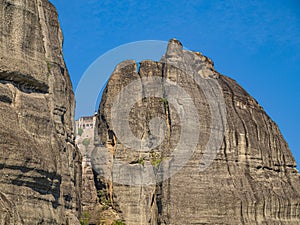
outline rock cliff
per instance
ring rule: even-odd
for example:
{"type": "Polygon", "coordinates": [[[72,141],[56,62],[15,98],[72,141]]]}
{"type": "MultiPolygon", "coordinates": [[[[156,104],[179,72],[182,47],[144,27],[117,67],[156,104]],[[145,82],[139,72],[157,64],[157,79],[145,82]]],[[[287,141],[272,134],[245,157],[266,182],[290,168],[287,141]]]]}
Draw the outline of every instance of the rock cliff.
{"type": "Polygon", "coordinates": [[[63,38],[58,21],[58,15],[53,5],[46,0],[25,1],[21,0],[0,0],[0,123],[1,127],[0,134],[0,224],[7,225],[18,224],[60,224],[79,224],[78,219],[81,207],[80,199],[81,177],[81,157],[75,145],[73,132],[74,124],[74,97],[70,80],[62,54],[62,46],[63,38]]]}
{"type": "MultiPolygon", "coordinates": [[[[98,113],[95,146],[92,156],[92,163],[98,177],[97,191],[102,194],[102,207],[114,211],[125,224],[135,225],[200,224],[300,224],[300,177],[293,157],[277,126],[254,99],[233,80],[214,71],[213,61],[199,53],[183,50],[180,42],[174,39],[169,42],[168,50],[160,62],[144,61],[138,63],[129,60],[118,65],[112,75],[103,94],[98,113]],[[178,92],[173,92],[170,83],[181,87],[178,92]],[[181,94],[188,96],[180,99],[181,94]]],[[[103,212],[102,216],[103,220],[107,215],[103,212]]]]}

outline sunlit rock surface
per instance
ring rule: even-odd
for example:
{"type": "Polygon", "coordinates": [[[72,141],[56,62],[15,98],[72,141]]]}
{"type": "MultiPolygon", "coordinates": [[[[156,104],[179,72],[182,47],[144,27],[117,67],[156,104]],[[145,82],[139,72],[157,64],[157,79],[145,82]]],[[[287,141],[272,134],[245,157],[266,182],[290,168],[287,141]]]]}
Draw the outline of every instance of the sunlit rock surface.
{"type": "Polygon", "coordinates": [[[41,224],[54,225],[79,224],[80,203],[81,167],[81,156],[75,147],[73,130],[74,126],[73,114],[74,108],[74,97],[70,80],[62,55],[62,45],[63,39],[58,20],[58,15],[53,5],[46,0],[25,1],[21,0],[0,0],[0,141],[0,224],[8,225],[15,224],[41,224]]]}
{"type": "MultiPolygon", "coordinates": [[[[296,167],[295,161],[287,144],[276,125],[257,102],[241,87],[233,80],[215,71],[211,60],[197,52],[182,50],[182,44],[173,38],[169,43],[168,49],[160,62],[142,61],[139,65],[134,61],[126,61],[118,65],[112,75],[103,94],[98,113],[97,124],[96,147],[93,153],[92,161],[93,167],[98,174],[98,188],[104,196],[102,204],[114,210],[126,224],[134,225],[149,224],[153,225],[184,224],[278,224],[295,225],[300,223],[300,177],[296,167]],[[179,120],[181,115],[190,115],[187,108],[182,107],[188,99],[172,104],[165,87],[161,87],[164,97],[153,97],[145,96],[146,80],[155,76],[166,81],[173,82],[184,89],[191,98],[199,117],[189,117],[183,121],[179,120]],[[191,157],[177,173],[164,179],[165,171],[181,166],[180,159],[174,164],[170,157],[183,136],[181,131],[188,121],[192,127],[197,122],[199,140],[191,157]],[[152,136],[151,124],[153,117],[160,117],[164,124],[155,132],[165,137],[160,145],[152,149],[137,145],[131,146],[131,133],[140,140],[156,139],[152,136]],[[126,105],[124,95],[125,87],[136,81],[129,99],[138,96],[128,115],[119,116],[116,122],[111,114],[121,112],[126,105]],[[217,131],[224,131],[217,154],[206,168],[205,162],[209,161],[210,154],[214,156],[207,148],[217,131]],[[116,127],[119,123],[122,127],[128,121],[130,129],[124,133],[126,144],[118,137],[116,127]],[[214,101],[209,96],[217,95],[220,90],[223,97],[223,101],[214,101]],[[211,126],[217,115],[221,116],[221,125],[211,126]],[[149,177],[149,168],[153,169],[149,177]]],[[[183,142],[188,146],[184,150],[188,153],[189,143],[194,141],[187,136],[183,142]]]]}

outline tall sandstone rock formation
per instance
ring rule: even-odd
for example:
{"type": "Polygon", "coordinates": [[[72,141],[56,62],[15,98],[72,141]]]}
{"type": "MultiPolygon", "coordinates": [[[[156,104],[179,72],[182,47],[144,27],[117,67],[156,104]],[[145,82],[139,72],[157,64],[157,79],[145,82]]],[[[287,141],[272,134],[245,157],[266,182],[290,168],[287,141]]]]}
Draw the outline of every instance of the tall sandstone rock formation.
{"type": "MultiPolygon", "coordinates": [[[[300,223],[300,177],[293,157],[286,142],[282,136],[277,126],[254,99],[241,87],[233,80],[216,72],[212,61],[200,53],[183,50],[181,44],[176,40],[171,40],[166,54],[160,62],[148,61],[142,61],[139,65],[134,61],[125,61],[117,66],[108,83],[103,95],[98,114],[96,136],[95,141],[96,147],[92,156],[92,164],[98,176],[98,188],[103,200],[102,205],[111,208],[126,225],[154,225],[225,224],[266,224],[273,225],[278,224],[295,225],[300,223]],[[175,175],[161,179],[162,173],[160,167],[171,168],[176,168],[169,159],[172,152],[182,136],[180,132],[182,124],[179,117],[178,106],[168,103],[168,98],[146,98],[144,90],[146,85],[145,78],[154,76],[174,82],[183,88],[192,99],[200,118],[188,118],[195,121],[199,119],[199,140],[193,154],[188,161],[175,175]],[[159,146],[148,151],[141,152],[124,144],[118,137],[112,123],[112,110],[121,110],[123,98],[121,93],[127,85],[136,80],[138,81],[134,94],[140,99],[132,107],[128,117],[119,117],[119,121],[129,120],[130,128],[135,137],[142,140],[151,137],[151,118],[160,117],[165,121],[165,138],[159,146]],[[205,170],[201,171],[200,166],[207,153],[205,149],[210,139],[212,114],[207,97],[203,91],[213,90],[216,82],[221,89],[225,104],[227,125],[223,122],[226,127],[218,153],[212,163],[205,170]],[[149,165],[153,165],[153,173],[158,183],[140,184],[130,185],[129,179],[135,179],[140,176],[137,180],[148,179],[143,176],[149,165]],[[197,76],[201,82],[205,82],[207,89],[203,90],[195,81],[197,76]],[[141,171],[132,178],[130,171],[141,171]],[[112,109],[118,103],[121,107],[112,109]],[[195,74],[189,77],[186,72],[195,74]]],[[[105,220],[105,211],[101,218],[105,220]]]]}
{"type": "Polygon", "coordinates": [[[80,210],[81,157],[74,144],[73,123],[74,97],[70,80],[62,54],[62,47],[63,37],[58,21],[58,15],[53,5],[46,0],[0,0],[0,141],[0,224],[5,225],[64,224],[74,225],[79,224],[78,218],[80,210]]]}

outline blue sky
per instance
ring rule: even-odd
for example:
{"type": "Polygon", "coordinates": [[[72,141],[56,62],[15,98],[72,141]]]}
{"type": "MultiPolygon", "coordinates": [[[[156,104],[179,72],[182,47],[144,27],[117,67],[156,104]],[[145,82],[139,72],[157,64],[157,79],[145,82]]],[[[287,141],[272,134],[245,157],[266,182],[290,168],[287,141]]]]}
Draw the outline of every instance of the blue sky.
{"type": "MultiPolygon", "coordinates": [[[[218,1],[197,0],[191,1],[180,1],[162,0],[158,1],[140,0],[117,1],[105,0],[49,0],[57,7],[64,36],[64,55],[75,91],[82,75],[96,59],[108,51],[123,44],[144,40],[159,40],[166,41],[174,37],[180,40],[186,48],[199,51],[213,59],[216,68],[219,72],[236,80],[241,85],[263,106],[266,111],[277,124],[287,141],[296,159],[298,166],[300,162],[300,137],[299,133],[300,115],[300,2],[296,0],[277,1],[269,0],[240,1],[236,0],[218,1]]],[[[99,82],[99,86],[105,85],[103,81],[99,82]]],[[[76,116],[87,112],[83,111],[76,116]]]]}

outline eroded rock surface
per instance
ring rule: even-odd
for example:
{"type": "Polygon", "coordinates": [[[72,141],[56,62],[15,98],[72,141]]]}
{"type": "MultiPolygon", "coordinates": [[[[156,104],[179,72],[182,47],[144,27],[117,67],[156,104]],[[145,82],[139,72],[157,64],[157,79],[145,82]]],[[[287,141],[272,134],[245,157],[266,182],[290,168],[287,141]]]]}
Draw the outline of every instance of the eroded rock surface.
{"type": "Polygon", "coordinates": [[[46,0],[25,1],[21,0],[0,0],[0,141],[0,223],[5,225],[14,224],[60,224],[79,224],[78,218],[80,210],[81,157],[75,146],[73,130],[74,126],[73,116],[74,106],[74,97],[70,80],[62,55],[62,33],[58,22],[57,13],[53,5],[46,0]]]}
{"type": "MultiPolygon", "coordinates": [[[[171,40],[166,54],[160,62],[144,61],[138,65],[133,61],[125,61],[117,66],[108,83],[103,95],[98,114],[97,125],[96,147],[92,155],[94,168],[98,174],[98,189],[103,193],[104,203],[109,203],[109,208],[114,210],[125,224],[135,225],[200,224],[300,224],[300,177],[293,157],[277,126],[254,99],[233,80],[216,72],[212,61],[200,53],[182,50],[182,44],[176,40],[171,40]],[[188,118],[192,125],[196,120],[200,121],[199,130],[199,139],[194,152],[186,164],[174,175],[163,179],[163,171],[181,165],[171,162],[172,152],[180,141],[182,125],[179,116],[188,114],[183,107],[181,113],[178,108],[185,100],[177,105],[170,104],[169,96],[145,98],[145,79],[154,76],[173,82],[182,87],[191,98],[198,114],[197,118],[188,118]],[[152,138],[151,119],[159,116],[165,123],[157,132],[165,137],[160,145],[147,151],[140,146],[133,148],[121,142],[113,125],[112,111],[115,104],[126,107],[122,102],[122,95],[119,95],[125,87],[134,81],[138,83],[132,91],[139,99],[128,114],[118,118],[121,125],[125,119],[129,121],[131,131],[140,141],[152,138]],[[203,160],[210,157],[206,149],[213,133],[211,129],[224,130],[224,135],[217,153],[212,162],[206,169],[201,170],[203,160]],[[213,114],[211,104],[215,104],[216,115],[222,115],[221,106],[226,108],[225,118],[219,127],[212,126],[213,114]],[[225,105],[220,102],[209,102],[207,91],[212,97],[216,90],[215,83],[220,87],[225,105]],[[144,175],[152,164],[152,174],[157,182],[152,184],[144,175]],[[138,171],[135,177],[131,177],[130,171],[138,171]],[[144,179],[144,183],[133,182],[139,176],[138,182],[144,179]],[[205,85],[199,87],[198,81],[205,85]]],[[[106,216],[103,212],[102,218],[106,216]]]]}

